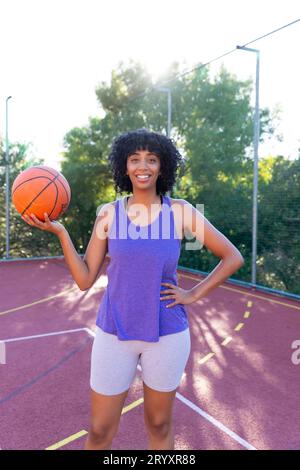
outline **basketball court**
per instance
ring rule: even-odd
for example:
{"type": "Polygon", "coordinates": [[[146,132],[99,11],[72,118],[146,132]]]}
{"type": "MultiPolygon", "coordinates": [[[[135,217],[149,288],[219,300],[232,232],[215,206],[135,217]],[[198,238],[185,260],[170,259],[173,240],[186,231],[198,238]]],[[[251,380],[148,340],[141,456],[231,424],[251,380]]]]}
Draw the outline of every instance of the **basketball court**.
{"type": "MultiPolygon", "coordinates": [[[[292,362],[292,342],[299,339],[300,323],[300,302],[227,282],[204,298],[187,307],[191,333],[192,349],[174,404],[174,424],[175,450],[245,449],[298,449],[300,444],[300,399],[298,387],[300,366],[292,362]]],[[[87,291],[81,291],[74,282],[65,261],[59,257],[53,259],[17,260],[0,263],[3,294],[0,301],[0,337],[2,349],[0,406],[1,410],[0,449],[82,449],[87,434],[89,419],[89,377],[90,359],[97,309],[107,283],[106,272],[108,257],[94,286],[87,291]]],[[[147,449],[147,438],[143,418],[143,390],[140,365],[123,408],[119,431],[112,444],[112,449],[147,449]]],[[[178,269],[179,286],[189,289],[201,280],[201,275],[191,271],[178,269]]]]}

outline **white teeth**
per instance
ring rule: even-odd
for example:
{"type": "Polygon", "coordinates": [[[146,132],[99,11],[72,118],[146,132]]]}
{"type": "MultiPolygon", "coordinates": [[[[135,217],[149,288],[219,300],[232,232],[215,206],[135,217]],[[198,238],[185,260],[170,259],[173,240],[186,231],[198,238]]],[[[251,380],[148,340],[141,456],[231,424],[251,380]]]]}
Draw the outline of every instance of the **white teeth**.
{"type": "Polygon", "coordinates": [[[141,175],[137,175],[137,178],[140,179],[147,179],[151,177],[148,175],[143,176],[141,175]]]}

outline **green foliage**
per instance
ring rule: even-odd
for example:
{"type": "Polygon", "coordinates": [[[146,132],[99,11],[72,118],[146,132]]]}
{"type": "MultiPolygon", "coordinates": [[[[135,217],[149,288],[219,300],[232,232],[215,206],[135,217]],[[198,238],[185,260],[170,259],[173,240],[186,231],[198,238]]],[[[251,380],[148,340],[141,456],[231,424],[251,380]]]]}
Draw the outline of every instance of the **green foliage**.
{"type": "MultiPolygon", "coordinates": [[[[61,254],[59,241],[52,234],[30,227],[22,218],[11,203],[10,214],[10,257],[15,258],[21,257],[24,258],[34,256],[48,256],[61,254]]],[[[33,158],[30,154],[30,145],[18,142],[9,146],[10,172],[10,194],[12,185],[19,173],[32,166],[44,163],[42,159],[33,158]]],[[[6,164],[5,155],[2,142],[0,142],[0,258],[6,257],[6,233],[5,229],[6,225],[5,182],[5,172],[6,164]]]]}
{"type": "Polygon", "coordinates": [[[270,174],[265,184],[260,180],[261,189],[260,193],[258,211],[258,272],[260,283],[266,285],[270,284],[275,288],[300,293],[299,285],[300,275],[300,247],[299,243],[300,223],[300,158],[293,161],[288,161],[281,156],[275,158],[269,157],[261,166],[268,164],[270,174]]]}

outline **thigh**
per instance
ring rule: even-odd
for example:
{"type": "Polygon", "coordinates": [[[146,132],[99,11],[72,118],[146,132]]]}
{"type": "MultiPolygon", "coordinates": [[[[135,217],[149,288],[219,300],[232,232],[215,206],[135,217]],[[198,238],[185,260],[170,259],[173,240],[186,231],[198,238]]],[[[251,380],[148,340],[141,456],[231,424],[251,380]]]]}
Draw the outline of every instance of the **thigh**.
{"type": "Polygon", "coordinates": [[[142,376],[145,384],[149,387],[157,391],[165,392],[169,392],[174,390],[178,387],[187,362],[189,357],[191,346],[190,333],[189,328],[181,332],[160,337],[158,342],[147,346],[141,355],[142,376]]]}
{"type": "Polygon", "coordinates": [[[168,425],[172,422],[172,414],[174,401],[176,394],[176,389],[168,392],[163,392],[155,390],[147,386],[144,381],[143,385],[144,393],[144,417],[145,423],[147,427],[156,428],[162,427],[168,425]]]}
{"type": "Polygon", "coordinates": [[[91,390],[91,420],[90,431],[97,435],[109,436],[109,433],[112,437],[117,432],[124,403],[128,394],[128,390],[122,393],[110,396],[101,394],[91,390]]]}
{"type": "Polygon", "coordinates": [[[120,341],[117,336],[105,332],[97,326],[96,334],[92,348],[90,380],[91,389],[99,394],[110,396],[120,394],[128,390],[135,376],[136,372],[139,355],[135,348],[130,344],[125,341],[120,341]]]}

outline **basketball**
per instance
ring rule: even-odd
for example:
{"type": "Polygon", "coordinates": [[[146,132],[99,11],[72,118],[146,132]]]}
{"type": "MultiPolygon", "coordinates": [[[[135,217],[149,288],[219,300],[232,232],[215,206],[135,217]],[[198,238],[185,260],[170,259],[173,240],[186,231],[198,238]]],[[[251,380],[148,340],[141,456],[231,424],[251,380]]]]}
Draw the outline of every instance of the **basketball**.
{"type": "Polygon", "coordinates": [[[44,222],[44,211],[48,214],[50,220],[58,219],[68,208],[71,198],[71,191],[67,180],[60,172],[50,167],[42,165],[37,165],[29,168],[20,173],[14,181],[12,188],[12,201],[16,209],[21,215],[30,215],[32,212],[39,220],[44,222]]]}

